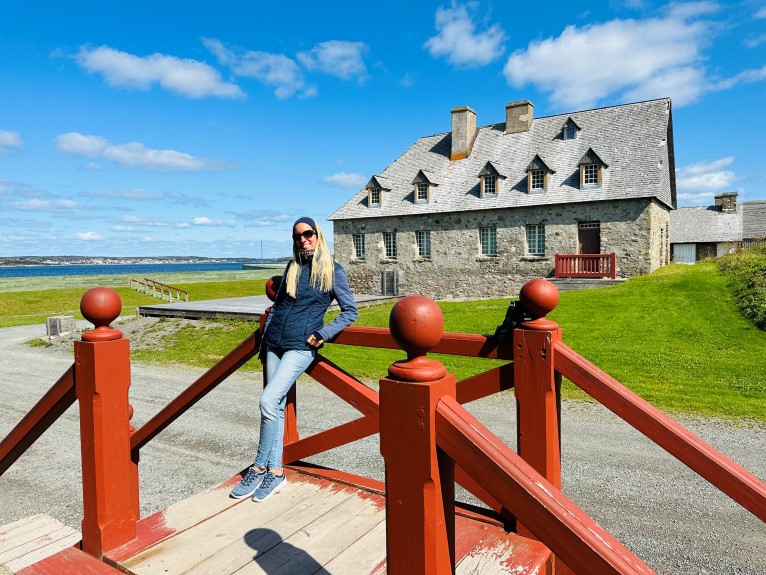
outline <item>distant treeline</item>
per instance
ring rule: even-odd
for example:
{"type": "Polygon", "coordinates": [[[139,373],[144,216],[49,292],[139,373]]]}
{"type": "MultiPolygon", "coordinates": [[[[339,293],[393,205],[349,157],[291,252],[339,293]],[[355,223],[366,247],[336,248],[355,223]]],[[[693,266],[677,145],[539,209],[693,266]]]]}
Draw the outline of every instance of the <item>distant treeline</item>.
{"type": "Polygon", "coordinates": [[[59,265],[139,264],[198,263],[282,263],[288,261],[290,257],[274,258],[216,258],[192,256],[128,257],[96,256],[17,256],[13,257],[0,258],[0,266],[34,266],[59,265]]]}

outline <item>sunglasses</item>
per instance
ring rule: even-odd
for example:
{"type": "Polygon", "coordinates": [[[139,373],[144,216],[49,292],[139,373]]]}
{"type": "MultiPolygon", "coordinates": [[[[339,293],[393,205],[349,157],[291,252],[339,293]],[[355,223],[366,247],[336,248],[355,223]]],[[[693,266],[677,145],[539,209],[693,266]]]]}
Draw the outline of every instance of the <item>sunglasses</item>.
{"type": "Polygon", "coordinates": [[[310,229],[300,233],[293,233],[292,237],[295,243],[300,242],[301,238],[306,239],[310,239],[316,235],[316,232],[310,229]]]}

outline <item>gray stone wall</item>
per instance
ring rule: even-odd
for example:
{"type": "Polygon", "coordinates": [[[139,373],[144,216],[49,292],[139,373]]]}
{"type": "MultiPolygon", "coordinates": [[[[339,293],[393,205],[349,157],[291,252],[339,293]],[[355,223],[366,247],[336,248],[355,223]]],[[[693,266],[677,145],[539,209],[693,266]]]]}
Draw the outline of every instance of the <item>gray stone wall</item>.
{"type": "Polygon", "coordinates": [[[515,296],[526,281],[534,277],[553,277],[555,253],[578,253],[578,223],[600,221],[601,253],[616,252],[617,275],[626,277],[650,273],[662,265],[663,253],[667,254],[669,247],[667,242],[668,210],[650,198],[634,200],[572,204],[427,215],[339,220],[334,222],[334,242],[335,258],[347,271],[352,288],[359,293],[381,294],[381,275],[384,270],[396,270],[398,274],[400,295],[420,294],[437,299],[453,299],[515,296]],[[545,256],[527,256],[526,229],[527,224],[545,224],[545,256]],[[497,230],[497,257],[480,256],[479,227],[495,226],[497,230]],[[428,259],[419,258],[415,231],[430,230],[432,256],[428,259]],[[386,259],[383,232],[396,232],[397,259],[386,259]],[[365,233],[366,252],[364,260],[355,258],[352,234],[365,233]]]}

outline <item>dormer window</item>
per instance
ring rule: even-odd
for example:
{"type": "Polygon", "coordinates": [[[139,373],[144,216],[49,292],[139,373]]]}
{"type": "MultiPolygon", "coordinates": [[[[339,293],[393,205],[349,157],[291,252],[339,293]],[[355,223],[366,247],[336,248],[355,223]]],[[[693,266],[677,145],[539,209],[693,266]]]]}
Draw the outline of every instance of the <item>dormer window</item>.
{"type": "Polygon", "coordinates": [[[427,183],[420,182],[415,185],[416,203],[424,203],[428,202],[429,196],[429,187],[427,183]]]}
{"type": "Polygon", "coordinates": [[[496,198],[499,190],[500,180],[505,178],[498,171],[491,162],[487,162],[483,169],[479,172],[478,176],[480,179],[480,197],[485,198],[496,198]]]}
{"type": "Polygon", "coordinates": [[[529,193],[541,193],[547,191],[549,184],[549,175],[555,173],[537,154],[527,167],[527,189],[529,193]]]}
{"type": "Polygon", "coordinates": [[[608,165],[604,163],[598,155],[590,148],[580,161],[580,189],[598,188],[602,185],[604,169],[608,168],[608,165]]]}
{"type": "Polygon", "coordinates": [[[496,196],[497,192],[497,176],[493,175],[488,175],[483,177],[482,182],[482,196],[496,196]]]}
{"type": "Polygon", "coordinates": [[[388,183],[388,179],[381,176],[373,176],[365,187],[367,194],[367,205],[371,208],[381,206],[383,201],[383,191],[391,190],[391,186],[388,183]]]}
{"type": "Polygon", "coordinates": [[[562,139],[567,140],[574,140],[577,136],[577,132],[581,129],[574,121],[570,116],[564,124],[562,128],[562,139]]]}
{"type": "Polygon", "coordinates": [[[412,182],[413,188],[413,202],[417,204],[421,204],[430,203],[432,187],[438,185],[435,181],[435,175],[431,172],[424,170],[420,170],[412,182]]]}

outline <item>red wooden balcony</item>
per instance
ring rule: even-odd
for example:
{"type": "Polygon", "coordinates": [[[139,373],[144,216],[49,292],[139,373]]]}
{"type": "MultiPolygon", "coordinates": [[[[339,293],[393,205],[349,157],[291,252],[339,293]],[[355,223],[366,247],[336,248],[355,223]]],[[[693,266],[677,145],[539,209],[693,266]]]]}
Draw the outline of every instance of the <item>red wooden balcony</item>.
{"type": "Polygon", "coordinates": [[[142,575],[194,573],[304,573],[425,575],[474,573],[563,574],[645,574],[654,572],[561,492],[559,401],[562,375],[760,519],[766,521],[766,484],[640,398],[562,343],[560,326],[545,317],[558,303],[558,292],[552,283],[534,279],[522,288],[519,305],[525,314],[499,331],[510,338],[442,332],[443,318],[436,303],[418,296],[402,299],[391,312],[390,329],[349,327],[331,343],[375,348],[404,349],[408,357],[391,365],[377,392],[319,354],[306,373],[361,413],[357,419],[307,437],[298,436],[296,388],[287,399],[284,461],[289,464],[289,485],[266,504],[256,505],[227,498],[239,475],[146,518],[139,518],[139,450],[258,352],[260,339],[259,329],[138,429],[131,427],[129,342],[109,326],[121,309],[116,292],[96,287],[82,298],[82,314],[97,327],[75,345],[75,363],[0,444],[0,475],[75,401],[79,402],[84,508],[81,542],[73,549],[68,531],[61,551],[51,551],[50,536],[38,545],[26,537],[24,521],[0,532],[0,558],[10,557],[19,575],[131,572],[142,575]],[[380,449],[386,465],[386,482],[303,463],[303,459],[380,432],[380,449]],[[517,412],[517,454],[464,408],[462,404],[513,388],[517,412]],[[499,360],[497,367],[458,382],[429,352],[499,360]],[[467,508],[455,501],[455,484],[461,485],[487,506],[467,508]]]}
{"type": "Polygon", "coordinates": [[[606,254],[555,254],[554,267],[554,275],[555,279],[573,278],[605,278],[616,279],[616,254],[613,252],[606,254]]]}

